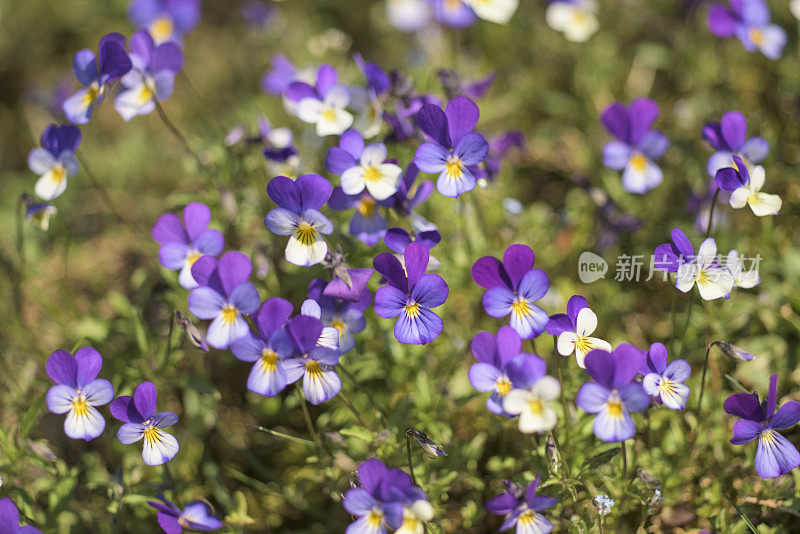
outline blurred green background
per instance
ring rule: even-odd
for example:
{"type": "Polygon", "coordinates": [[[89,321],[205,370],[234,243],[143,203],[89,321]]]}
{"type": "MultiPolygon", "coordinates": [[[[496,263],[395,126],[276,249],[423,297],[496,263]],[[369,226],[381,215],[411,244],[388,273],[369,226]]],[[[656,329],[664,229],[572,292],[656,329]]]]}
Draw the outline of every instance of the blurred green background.
{"type": "MultiPolygon", "coordinates": [[[[164,110],[213,170],[223,192],[213,187],[155,113],[124,123],[107,100],[83,130],[80,153],[98,184],[92,184],[84,167],[55,202],[58,211],[47,233],[20,218],[19,196],[34,189],[25,158],[51,120],[47,108],[57,86],[66,80],[74,90],[71,55],[80,48],[96,48],[100,36],[111,31],[134,32],[126,17],[127,2],[0,0],[0,474],[6,491],[23,512],[51,532],[156,532],[155,514],[144,502],[164,490],[180,507],[195,498],[208,498],[233,532],[343,532],[350,518],[340,505],[350,475],[361,461],[376,455],[389,465],[406,468],[405,429],[424,430],[450,454],[438,461],[413,446],[415,474],[437,510],[432,532],[490,533],[502,518],[487,515],[483,503],[502,491],[502,479],[532,480],[534,470],[546,474],[542,491],[561,503],[547,513],[559,533],[597,530],[591,498],[597,493],[609,493],[617,506],[605,520],[606,532],[634,532],[645,514],[648,532],[748,531],[727,497],[763,532],[790,532],[800,522],[800,473],[766,481],[757,478],[752,465],[755,446],[731,447],[731,420],[720,408],[725,397],[736,390],[724,375],[765,392],[770,374],[779,373],[779,398],[800,400],[800,93],[797,23],[783,2],[770,2],[775,20],[790,36],[783,58],[775,62],[745,51],[737,40],[715,39],[704,26],[706,7],[689,11],[678,0],[607,0],[600,6],[600,31],[584,44],[568,43],[544,23],[544,1],[524,0],[508,27],[482,22],[456,35],[451,29],[404,35],[387,24],[383,1],[289,0],[275,4],[279,15],[263,29],[243,24],[235,1],[205,1],[201,24],[185,40],[186,63],[164,110]],[[193,199],[210,205],[229,248],[240,248],[268,269],[256,282],[263,298],[281,295],[299,306],[311,279],[325,274],[322,268],[300,269],[283,262],[284,239],[270,234],[262,222],[271,205],[264,189],[272,174],[258,151],[230,150],[224,147],[227,130],[244,123],[253,132],[260,113],[277,126],[290,126],[297,136],[304,172],[326,173],[321,161],[333,138],[318,140],[300,120],[286,114],[279,99],[259,92],[259,80],[277,51],[288,55],[300,67],[331,62],[346,83],[363,83],[351,57],[357,51],[386,69],[410,74],[420,90],[443,96],[437,69],[457,69],[465,79],[497,72],[498,79],[481,102],[480,130],[491,136],[515,128],[525,133],[529,149],[507,164],[497,183],[469,194],[467,203],[435,195],[421,210],[445,235],[433,255],[443,261],[440,273],[452,288],[446,305],[444,335],[427,347],[400,346],[391,336],[392,321],[379,319],[368,310],[368,328],[343,360],[359,381],[344,380],[344,393],[364,417],[361,425],[340,397],[310,410],[333,455],[256,431],[256,424],[299,437],[308,437],[298,397],[293,389],[267,400],[244,390],[249,367],[226,352],[202,353],[183,341],[171,354],[165,351],[173,308],[186,312],[186,294],[174,274],[159,267],[150,229],[162,212],[178,212],[193,199]],[[691,407],[694,406],[706,344],[721,338],[745,347],[758,356],[740,367],[712,351],[702,414],[656,409],[636,419],[640,430],[628,460],[662,482],[664,503],[648,508],[654,489],[638,479],[623,485],[619,480],[620,457],[594,470],[582,468],[585,459],[612,448],[591,436],[591,417],[569,409],[569,444],[564,443],[559,471],[547,463],[544,440],[519,434],[515,424],[486,411],[484,396],[468,385],[469,341],[480,329],[494,332],[503,323],[485,316],[468,267],[481,255],[500,255],[509,243],[528,243],[552,280],[543,305],[550,314],[563,311],[567,299],[577,292],[587,297],[599,318],[598,333],[613,343],[631,342],[643,348],[657,340],[672,348],[671,355],[693,363],[691,407]],[[727,222],[713,233],[722,252],[735,248],[744,256],[760,254],[762,285],[735,292],[730,300],[697,304],[686,333],[686,350],[676,355],[689,298],[657,279],[639,284],[613,281],[614,264],[619,254],[649,254],[677,225],[698,245],[702,237],[684,206],[692,193],[703,193],[710,150],[699,135],[703,124],[734,108],[748,117],[749,135],[762,135],[771,145],[765,190],[784,198],[780,216],[758,219],[749,211],[717,206],[727,222]],[[123,446],[116,439],[117,423],[107,417],[107,433],[86,444],[65,438],[62,417],[42,408],[49,383],[43,367],[50,352],[95,346],[106,359],[102,375],[128,395],[143,380],[153,380],[160,391],[159,408],[177,412],[182,418],[174,429],[182,450],[170,464],[177,493],[165,485],[164,471],[146,467],[138,446],[123,446]],[[607,104],[646,95],[660,103],[661,116],[656,124],[671,140],[671,148],[661,161],[665,183],[643,197],[624,193],[617,173],[602,168],[601,147],[610,139],[597,118],[607,104]],[[576,258],[585,250],[599,251],[599,209],[585,189],[575,186],[576,176],[606,191],[622,211],[642,218],[643,226],[601,253],[612,266],[606,279],[590,285],[579,283],[576,258]],[[522,214],[509,214],[501,202],[511,196],[525,205],[522,214]],[[390,413],[384,426],[367,394],[390,413]]],[[[342,235],[351,267],[370,265],[374,251],[342,235]]],[[[562,386],[570,407],[585,375],[571,360],[562,386]]],[[[560,364],[548,335],[536,340],[537,353],[560,364]]],[[[413,155],[413,144],[389,149],[405,165],[413,155]]],[[[800,429],[787,431],[787,438],[800,444],[800,429]]],[[[328,212],[341,229],[346,214],[328,212]]]]}

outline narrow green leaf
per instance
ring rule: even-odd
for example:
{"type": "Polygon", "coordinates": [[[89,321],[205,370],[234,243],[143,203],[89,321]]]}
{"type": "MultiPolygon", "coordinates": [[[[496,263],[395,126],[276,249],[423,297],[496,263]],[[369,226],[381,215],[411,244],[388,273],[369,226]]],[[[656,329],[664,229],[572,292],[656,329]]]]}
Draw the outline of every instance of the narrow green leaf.
{"type": "Polygon", "coordinates": [[[255,425],[247,425],[255,430],[273,435],[282,439],[298,443],[312,446],[316,447],[318,445],[313,441],[289,435],[269,428],[255,425]]]}
{"type": "Polygon", "coordinates": [[[593,471],[611,461],[616,455],[620,453],[621,449],[620,447],[615,447],[602,452],[591,457],[584,462],[581,468],[581,472],[587,471],[593,471]]]}
{"type": "Polygon", "coordinates": [[[754,525],[744,512],[725,494],[723,493],[723,497],[730,503],[742,519],[747,525],[753,534],[758,534],[758,531],[754,525]]]}
{"type": "Polygon", "coordinates": [[[45,398],[45,393],[33,401],[23,416],[20,424],[19,437],[19,441],[26,439],[38,421],[40,415],[44,406],[45,398]]]}

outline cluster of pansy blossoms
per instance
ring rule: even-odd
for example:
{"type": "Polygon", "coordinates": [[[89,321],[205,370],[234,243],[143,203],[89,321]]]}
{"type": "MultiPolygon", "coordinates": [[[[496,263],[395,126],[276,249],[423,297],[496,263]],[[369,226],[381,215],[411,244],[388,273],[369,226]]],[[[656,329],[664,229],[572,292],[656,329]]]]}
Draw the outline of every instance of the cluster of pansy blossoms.
{"type": "MultiPolygon", "coordinates": [[[[257,136],[247,137],[245,125],[232,129],[221,145],[258,147],[272,176],[259,187],[265,209],[256,219],[260,237],[274,253],[267,267],[293,279],[276,290],[261,282],[257,244],[234,239],[218,217],[221,206],[194,201],[174,206],[151,224],[152,271],[157,269],[182,302],[173,319],[209,358],[226,358],[243,369],[241,390],[251,396],[288,399],[303,410],[309,439],[288,436],[335,462],[335,441],[315,428],[307,404],[318,414],[339,401],[362,420],[346,395],[359,388],[359,376],[349,371],[368,335],[386,332],[386,343],[432,347],[453,332],[451,258],[432,255],[440,242],[460,239],[442,233],[436,223],[449,215],[427,209],[433,194],[460,208],[491,185],[514,146],[525,146],[521,133],[492,131],[481,121],[481,98],[493,81],[492,75],[475,83],[442,83],[442,91],[422,92],[405,73],[389,72],[357,55],[353,59],[361,78],[327,64],[301,70],[287,56],[274,55],[261,87],[295,119],[288,127],[259,116],[257,136]],[[317,154],[295,143],[295,130],[316,138],[317,154]],[[302,299],[289,286],[302,287],[302,299]]],[[[595,312],[584,294],[562,300],[531,246],[508,242],[503,250],[469,250],[470,277],[483,296],[471,303],[491,329],[474,333],[451,358],[469,365],[468,382],[486,402],[493,430],[518,429],[538,450],[540,441],[549,458],[535,467],[487,482],[483,499],[487,513],[504,517],[498,529],[547,533],[572,521],[552,511],[591,507],[600,526],[613,509],[612,488],[583,486],[573,481],[566,439],[613,454],[593,468],[589,458],[578,474],[603,466],[621,454],[621,480],[634,479],[628,463],[656,411],[684,420],[697,383],[696,415],[702,415],[708,351],[699,381],[681,337],[679,350],[659,333],[647,331],[648,347],[605,334],[618,331],[613,318],[595,312]],[[562,483],[572,502],[538,494],[562,483]]],[[[118,33],[103,36],[97,54],[86,49],[75,55],[74,73],[83,87],[63,104],[70,125],[48,125],[28,161],[39,178],[33,190],[45,203],[28,202],[30,217],[47,210],[79,171],[80,131],[116,89],[114,107],[125,122],[160,109],[183,66],[182,37],[197,23],[200,2],[139,0],[131,6],[130,17],[140,29],[128,39],[118,33]]],[[[741,111],[729,111],[697,133],[715,151],[708,159],[706,210],[698,214],[700,241],[676,227],[654,253],[655,265],[689,300],[687,325],[696,295],[705,301],[736,298],[735,289],[751,289],[761,282],[736,249],[720,254],[713,234],[726,203],[742,217],[778,215],[783,203],[766,182],[769,144],[763,137],[747,137],[747,123],[741,111]]],[[[120,444],[140,446],[143,464],[162,467],[170,479],[169,462],[180,461],[182,414],[158,410],[158,391],[170,387],[155,373],[114,386],[101,376],[103,359],[95,348],[53,352],[44,368],[54,383],[45,397],[49,411],[64,416],[64,435],[89,442],[112,430],[120,444]],[[120,425],[108,430],[102,411],[105,405],[120,425]]],[[[421,533],[432,530],[445,504],[415,476],[410,442],[417,430],[391,427],[383,429],[406,437],[408,468],[389,467],[397,458],[353,457],[349,489],[343,479],[330,481],[351,521],[346,533],[421,533]]],[[[615,139],[596,151],[605,168],[620,172],[621,188],[633,195],[645,195],[668,179],[658,162],[671,147],[667,134],[653,129],[660,112],[656,101],[645,97],[610,104],[596,118],[615,139]]],[[[800,421],[800,404],[790,400],[778,407],[776,375],[763,402],[755,392],[733,394],[718,410],[740,418],[732,424],[733,446],[758,440],[754,461],[755,472],[764,479],[786,475],[800,465],[800,453],[782,433],[800,421]]],[[[430,23],[465,29],[479,20],[506,25],[518,7],[513,0],[387,0],[390,21],[405,32],[430,23]]],[[[783,48],[767,15],[743,8],[745,1],[710,7],[709,26],[718,37],[737,36],[749,51],[756,48],[774,60],[783,48]]],[[[177,504],[152,491],[155,520],[164,532],[220,530],[226,526],[204,495],[177,504]]],[[[547,8],[547,23],[573,42],[586,41],[597,28],[596,2],[555,0],[547,8]]],[[[725,340],[711,343],[743,363],[754,358],[725,340]]],[[[446,454],[437,443],[416,438],[430,458],[446,454]]],[[[2,516],[19,525],[17,507],[3,499],[2,516]]]]}

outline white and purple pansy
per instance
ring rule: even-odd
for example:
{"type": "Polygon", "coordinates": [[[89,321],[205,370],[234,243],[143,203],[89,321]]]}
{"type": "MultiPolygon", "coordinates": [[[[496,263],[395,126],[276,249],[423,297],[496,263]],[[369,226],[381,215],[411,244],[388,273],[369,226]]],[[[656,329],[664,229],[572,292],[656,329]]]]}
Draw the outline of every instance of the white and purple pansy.
{"type": "Polygon", "coordinates": [[[335,329],[338,334],[337,346],[340,355],[350,351],[355,347],[355,339],[354,334],[362,332],[366,327],[366,320],[363,313],[372,303],[372,296],[368,289],[364,289],[359,300],[355,301],[327,296],[324,293],[328,283],[321,279],[314,279],[309,286],[308,293],[309,298],[317,302],[320,309],[320,318],[327,327],[335,329]]]}
{"type": "Polygon", "coordinates": [[[75,155],[81,140],[81,132],[77,127],[70,125],[63,125],[49,124],[42,134],[40,142],[41,147],[32,149],[28,157],[28,165],[31,171],[37,174],[39,178],[34,187],[34,191],[37,196],[45,200],[51,200],[61,195],[67,187],[67,179],[77,174],[79,165],[75,155]]]}
{"type": "Polygon", "coordinates": [[[668,363],[668,356],[666,347],[661,343],[653,343],[646,354],[644,361],[642,384],[647,394],[661,401],[664,405],[673,410],[684,410],[690,390],[684,382],[691,376],[691,367],[684,359],[677,359],[668,363]]]}
{"type": "Polygon", "coordinates": [[[597,327],[598,320],[596,314],[588,307],[588,303],[585,298],[579,295],[575,295],[567,302],[567,314],[556,314],[550,317],[546,327],[547,333],[557,337],[556,344],[557,351],[563,356],[568,356],[574,353],[579,367],[585,368],[584,360],[586,355],[593,349],[602,349],[610,352],[612,348],[610,343],[599,338],[591,337],[597,327]]]}
{"type": "Polygon", "coordinates": [[[207,502],[199,500],[192,501],[182,510],[159,493],[158,497],[161,502],[155,501],[146,501],[150,506],[157,510],[157,521],[159,525],[166,534],[181,534],[185,528],[194,531],[212,531],[220,529],[224,526],[223,522],[214,516],[211,507],[207,502]]]}
{"type": "Polygon", "coordinates": [[[729,0],[727,5],[720,3],[713,4],[708,12],[707,23],[712,34],[723,39],[734,37],[738,38],[746,50],[750,52],[758,50],[766,57],[773,60],[780,58],[787,40],[786,32],[779,26],[771,23],[771,14],[767,3],[763,0],[729,0]]]}
{"type": "Polygon", "coordinates": [[[356,195],[362,193],[365,189],[377,201],[385,200],[391,196],[397,191],[403,171],[397,164],[386,161],[387,155],[387,149],[385,143],[377,142],[365,146],[364,139],[360,132],[356,130],[348,130],[341,136],[339,145],[329,149],[325,159],[326,168],[331,172],[341,176],[341,186],[344,193],[348,195],[356,195]]]}
{"type": "Polygon", "coordinates": [[[178,416],[174,413],[166,411],[156,412],[157,398],[157,391],[155,385],[148,381],[140,384],[136,387],[133,396],[119,396],[110,405],[111,414],[119,420],[125,423],[120,428],[117,435],[120,442],[124,444],[130,444],[143,440],[142,458],[147,465],[154,466],[164,464],[172,459],[177,453],[179,449],[178,441],[174,436],[162,429],[174,425],[178,420],[178,416]]]}
{"type": "Polygon", "coordinates": [[[350,94],[348,88],[338,83],[338,74],[335,68],[327,64],[324,64],[318,69],[314,87],[304,82],[296,81],[290,84],[286,90],[285,95],[288,100],[296,105],[295,110],[298,117],[305,122],[315,125],[317,135],[321,137],[329,135],[340,135],[352,125],[353,117],[346,109],[350,101],[350,94]]]}
{"type": "Polygon", "coordinates": [[[715,178],[718,188],[731,193],[729,201],[732,208],[739,209],[749,205],[754,214],[760,217],[778,214],[782,205],[782,199],[777,195],[765,193],[761,191],[765,182],[765,169],[759,165],[748,169],[747,165],[738,155],[732,157],[734,166],[720,169],[716,173],[715,178]]]}
{"type": "Polygon", "coordinates": [[[551,497],[535,495],[541,479],[541,475],[537,475],[534,481],[524,488],[510,481],[505,480],[506,492],[486,501],[486,508],[491,514],[504,515],[505,519],[499,528],[501,532],[515,528],[516,534],[549,534],[554,528],[551,522],[540,513],[556,505],[557,500],[551,497]]]}
{"type": "Polygon", "coordinates": [[[318,318],[307,315],[299,315],[291,319],[286,326],[287,331],[294,345],[294,354],[298,356],[284,360],[284,366],[287,384],[294,383],[302,377],[302,385],[304,394],[311,404],[317,405],[329,400],[337,395],[341,389],[341,380],[335,370],[339,360],[338,349],[320,343],[324,328],[322,321],[318,318]]]}
{"type": "Polygon", "coordinates": [[[710,176],[714,177],[719,169],[736,166],[732,156],[739,156],[748,168],[762,161],[769,154],[769,144],[764,138],[760,137],[747,138],[747,122],[743,114],[738,111],[729,111],[723,114],[719,122],[710,122],[704,125],[702,131],[702,137],[717,151],[709,157],[707,164],[707,170],[710,176]]]}

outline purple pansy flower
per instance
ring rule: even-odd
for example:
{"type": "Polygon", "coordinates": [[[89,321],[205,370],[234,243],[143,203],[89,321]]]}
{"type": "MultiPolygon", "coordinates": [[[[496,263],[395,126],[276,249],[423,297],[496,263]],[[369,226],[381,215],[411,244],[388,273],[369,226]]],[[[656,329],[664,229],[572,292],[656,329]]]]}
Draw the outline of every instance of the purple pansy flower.
{"type": "Polygon", "coordinates": [[[716,172],[715,179],[717,186],[722,190],[731,193],[729,200],[730,205],[737,210],[748,204],[754,214],[761,217],[778,214],[782,205],[782,199],[777,195],[761,192],[765,181],[765,169],[760,165],[748,169],[747,164],[737,155],[733,155],[733,167],[722,168],[716,172]]]}
{"type": "Polygon", "coordinates": [[[478,121],[479,115],[478,106],[471,100],[465,97],[457,97],[450,101],[444,111],[434,104],[425,104],[416,115],[416,122],[431,141],[418,146],[413,162],[421,171],[439,175],[436,183],[437,189],[443,196],[456,197],[475,188],[476,178],[468,167],[476,165],[484,160],[489,150],[489,145],[482,135],[473,131],[478,121]]]}
{"type": "Polygon", "coordinates": [[[20,526],[19,519],[19,512],[16,506],[9,497],[0,498],[0,533],[5,534],[41,534],[41,531],[33,526],[29,525],[20,526]]]}
{"type": "Polygon", "coordinates": [[[326,168],[333,174],[341,175],[341,184],[343,192],[348,195],[357,195],[366,190],[375,200],[381,201],[387,199],[397,191],[403,170],[394,163],[387,162],[387,149],[385,143],[377,142],[365,146],[364,139],[360,132],[356,130],[348,130],[342,134],[338,146],[332,147],[328,150],[325,160],[326,168]]]}
{"type": "Polygon", "coordinates": [[[115,100],[115,108],[126,122],[135,116],[149,114],[155,109],[156,102],[165,101],[173,92],[175,75],[182,69],[184,60],[180,47],[173,43],[163,43],[157,46],[148,32],[142,29],[131,37],[129,55],[133,68],[120,79],[123,89],[115,100]]]}
{"type": "Polygon", "coordinates": [[[166,411],[156,412],[157,398],[157,391],[155,386],[151,381],[140,383],[136,388],[133,396],[121,396],[114,399],[110,406],[110,411],[113,416],[124,423],[120,428],[117,435],[120,442],[124,444],[131,444],[143,439],[143,446],[142,457],[145,463],[151,466],[162,465],[169,461],[177,454],[179,447],[177,439],[162,429],[174,425],[178,420],[178,416],[174,413],[166,411]]]}
{"type": "MultiPolygon", "coordinates": [[[[441,241],[442,237],[439,231],[435,229],[418,232],[414,238],[405,229],[398,227],[392,227],[387,230],[384,239],[385,245],[402,259],[402,255],[410,242],[418,242],[424,245],[430,251],[441,241]]],[[[432,256],[430,256],[428,270],[435,270],[439,268],[440,262],[432,256]]]]}
{"type": "Polygon", "coordinates": [[[560,355],[567,356],[575,354],[579,367],[585,368],[585,357],[592,349],[612,350],[611,344],[604,340],[590,336],[595,330],[597,326],[597,316],[588,306],[587,300],[579,295],[573,295],[568,302],[566,314],[557,314],[550,316],[546,329],[547,333],[557,337],[556,348],[560,355]]]}
{"type": "Polygon", "coordinates": [[[200,0],[135,0],[131,5],[128,12],[131,22],[140,29],[145,29],[149,32],[156,44],[160,44],[167,41],[173,41],[180,42],[183,36],[192,30],[197,24],[201,18],[200,0]]]}
{"type": "Polygon", "coordinates": [[[720,122],[710,122],[704,125],[702,131],[702,137],[717,151],[708,158],[707,171],[712,177],[722,168],[735,166],[732,156],[738,156],[749,166],[755,165],[764,159],[769,154],[769,143],[761,137],[747,138],[747,122],[743,114],[738,111],[730,111],[723,114],[720,122]]]}
{"type": "Polygon", "coordinates": [[[275,128],[266,117],[261,116],[258,120],[258,128],[260,139],[265,145],[263,152],[264,157],[268,160],[279,163],[286,162],[290,157],[295,156],[298,152],[297,148],[293,145],[294,139],[293,133],[290,129],[285,127],[275,128]]]}
{"type": "Polygon", "coordinates": [[[372,296],[369,290],[364,290],[359,301],[352,301],[326,296],[324,292],[328,284],[324,279],[314,279],[309,286],[308,296],[319,304],[320,310],[320,318],[326,326],[335,328],[338,333],[338,350],[340,355],[350,351],[355,347],[355,339],[353,334],[362,332],[366,327],[366,322],[363,313],[372,303],[372,296]]]}
{"type": "Polygon", "coordinates": [[[534,481],[525,488],[517,485],[510,481],[505,480],[506,492],[493,498],[486,502],[486,509],[493,514],[507,516],[498,530],[503,531],[508,530],[516,526],[516,532],[528,534],[547,534],[553,530],[553,526],[543,515],[539,513],[554,506],[558,502],[555,498],[544,496],[537,496],[536,492],[542,476],[537,475],[534,481]]]}
{"type": "Polygon", "coordinates": [[[248,324],[242,315],[248,315],[256,311],[260,302],[258,291],[249,280],[252,270],[252,264],[249,256],[237,251],[229,251],[218,260],[212,256],[204,256],[196,261],[191,270],[192,276],[200,286],[191,291],[188,298],[188,305],[190,312],[200,319],[211,320],[206,337],[208,344],[218,349],[225,349],[234,341],[245,336],[249,332],[248,324]]]}
{"type": "Polygon", "coordinates": [[[434,10],[434,16],[437,21],[447,26],[459,29],[468,27],[472,25],[477,21],[477,17],[474,11],[462,0],[428,0],[432,2],[434,10]]]}
{"type": "Polygon", "coordinates": [[[549,320],[548,314],[533,303],[545,295],[549,287],[549,278],[542,269],[534,269],[535,255],[527,245],[513,244],[506,249],[502,262],[495,257],[487,256],[478,259],[472,266],[471,273],[475,283],[488,290],[483,295],[482,303],[487,314],[493,317],[504,317],[510,314],[510,325],[525,339],[534,338],[543,332],[549,320]]]}
{"type": "Polygon", "coordinates": [[[345,268],[345,273],[337,273],[337,269],[334,269],[334,276],[331,282],[328,283],[323,292],[324,296],[350,301],[359,301],[366,290],[366,286],[374,271],[372,268],[345,268]]]}
{"type": "Polygon", "coordinates": [[[192,276],[191,269],[195,262],[203,255],[217,256],[221,253],[225,245],[224,236],[217,230],[207,228],[211,219],[210,209],[204,204],[197,202],[193,202],[186,205],[183,212],[183,223],[177,215],[170,213],[162,215],[153,227],[152,234],[153,239],[161,245],[159,252],[159,261],[165,268],[173,270],[180,270],[179,281],[180,285],[188,290],[199,286],[192,276]]]}
{"type": "Polygon", "coordinates": [[[191,501],[182,511],[162,495],[157,495],[161,502],[153,501],[148,501],[149,505],[157,510],[157,520],[159,525],[166,534],[181,534],[184,528],[199,531],[213,531],[223,527],[223,522],[213,515],[213,511],[208,503],[200,500],[191,501]]]}
{"type": "Polygon", "coordinates": [[[284,366],[287,384],[294,383],[302,377],[304,394],[311,404],[318,405],[336,396],[341,389],[341,380],[334,369],[339,361],[339,354],[336,349],[320,344],[323,333],[324,325],[320,319],[307,315],[300,315],[291,319],[286,326],[289,335],[294,345],[294,351],[299,357],[284,360],[284,366]]]}
{"type": "Polygon", "coordinates": [[[601,120],[604,126],[617,140],[606,144],[603,149],[603,164],[608,168],[622,171],[622,186],[630,193],[643,194],[659,185],[663,178],[662,170],[652,161],[662,157],[669,145],[669,141],[663,133],[651,129],[659,114],[658,104],[646,98],[639,98],[632,101],[628,107],[618,101],[607,107],[601,116],[601,120]]]}
{"type": "Polygon", "coordinates": [[[22,202],[25,206],[25,214],[26,220],[38,226],[41,230],[46,231],[49,229],[50,218],[58,211],[54,204],[47,202],[36,203],[29,197],[23,196],[22,202]]]}
{"type": "Polygon", "coordinates": [[[61,195],[67,187],[67,178],[75,175],[78,171],[79,165],[75,155],[81,140],[81,132],[77,127],[70,125],[62,125],[50,124],[43,132],[40,141],[41,148],[33,148],[28,157],[28,165],[31,171],[40,176],[34,187],[35,194],[45,200],[51,200],[61,195]]]}
{"type": "Polygon", "coordinates": [[[247,389],[257,394],[271,397],[279,394],[287,386],[287,378],[283,363],[284,359],[293,355],[294,347],[284,327],[292,313],[293,307],[290,301],[277,297],[266,300],[252,317],[257,330],[257,335],[250,332],[245,336],[233,341],[230,348],[236,358],[240,360],[254,363],[247,381],[247,389]]]}
{"type": "Polygon", "coordinates": [[[650,399],[641,384],[633,381],[643,366],[641,350],[629,344],[621,344],[611,353],[598,349],[592,350],[585,359],[587,373],[594,381],[583,384],[577,393],[576,404],[588,413],[597,414],[593,424],[594,434],[600,439],[607,442],[617,442],[624,441],[634,436],[636,428],[630,412],[644,411],[650,404],[650,399]]]}
{"type": "Polygon", "coordinates": [[[118,33],[109,33],[102,37],[99,44],[99,59],[91,50],[85,49],[78,51],[73,58],[73,71],[79,82],[85,87],[64,101],[62,106],[65,114],[70,121],[77,124],[84,124],[88,122],[95,106],[99,104],[104,95],[107,82],[120,78],[131,70],[132,66],[131,60],[125,50],[126,38],[118,33]]]}
{"type": "Polygon", "coordinates": [[[709,11],[707,21],[710,30],[716,37],[725,38],[737,37],[747,51],[752,52],[759,49],[768,59],[778,59],[781,55],[787,40],[786,32],[780,27],[770,23],[771,15],[767,3],[763,0],[729,0],[727,6],[721,3],[714,4],[709,11]]]}
{"type": "Polygon", "coordinates": [[[309,266],[322,262],[328,253],[328,243],[320,236],[332,233],[334,225],[319,210],[329,198],[332,190],[329,182],[319,175],[307,174],[299,177],[296,181],[284,176],[277,176],[270,181],[267,187],[268,196],[280,207],[270,211],[265,218],[265,225],[272,232],[279,235],[291,236],[285,251],[286,260],[296,265],[309,266]]]}
{"type": "Polygon", "coordinates": [[[349,233],[364,243],[368,246],[374,246],[383,238],[388,225],[386,220],[377,209],[378,203],[369,193],[365,191],[356,195],[348,195],[338,186],[334,188],[328,203],[329,207],[334,210],[340,211],[356,209],[350,220],[348,229],[349,233]]]}
{"type": "Polygon", "coordinates": [[[724,403],[724,411],[741,418],[733,427],[733,438],[729,441],[735,445],[742,445],[758,438],[758,446],[755,458],[755,470],[761,478],[773,478],[789,472],[800,465],[800,454],[794,445],[776,431],[794,426],[800,419],[800,402],[789,401],[776,411],[777,401],[777,375],[771,375],[768,395],[760,403],[757,391],[751,394],[737,393],[728,397],[724,403]]]}
{"type": "Polygon", "coordinates": [[[374,306],[377,315],[384,318],[399,317],[394,328],[394,335],[398,341],[408,344],[427,344],[437,338],[443,329],[442,319],[429,308],[436,308],[446,301],[449,291],[447,284],[438,274],[426,273],[429,259],[429,250],[422,244],[414,241],[406,247],[403,264],[391,253],[380,253],[373,262],[374,268],[385,277],[389,285],[382,287],[376,292],[374,306]]]}
{"type": "Polygon", "coordinates": [[[546,367],[545,361],[537,355],[522,352],[521,339],[518,333],[510,326],[504,326],[499,329],[496,337],[490,333],[485,331],[479,333],[472,339],[471,350],[478,362],[471,365],[469,372],[469,381],[477,391],[493,392],[487,401],[487,408],[493,413],[510,417],[512,416],[503,409],[503,399],[513,389],[525,389],[531,386],[540,378],[545,375],[546,367]]]}
{"type": "Polygon", "coordinates": [[[105,428],[105,420],[96,407],[108,404],[114,398],[114,389],[108,380],[97,378],[102,366],[102,358],[98,350],[88,347],[77,350],[75,356],[60,349],[51,354],[46,364],[47,374],[57,385],[50,388],[46,397],[46,403],[49,410],[56,414],[68,413],[64,423],[65,434],[72,439],[83,439],[88,441],[101,435],[105,428]]]}
{"type": "Polygon", "coordinates": [[[274,54],[270,60],[272,68],[263,75],[261,82],[261,89],[265,92],[277,95],[283,95],[288,88],[297,78],[298,70],[288,57],[282,54],[274,54]]]}
{"type": "Polygon", "coordinates": [[[272,23],[277,14],[278,8],[259,0],[249,0],[240,5],[239,12],[244,22],[249,24],[257,28],[261,27],[265,27],[272,23]]]}
{"type": "Polygon", "coordinates": [[[340,135],[353,124],[353,116],[345,109],[350,101],[350,94],[348,88],[338,83],[338,74],[335,68],[327,64],[323,64],[318,69],[314,88],[304,82],[294,81],[286,90],[285,95],[289,101],[295,103],[297,116],[305,122],[315,125],[317,134],[321,137],[329,135],[340,135]]]}
{"type": "Polygon", "coordinates": [[[642,384],[647,394],[659,400],[667,407],[674,410],[684,410],[690,391],[689,387],[683,383],[691,376],[691,367],[684,359],[677,359],[667,364],[668,356],[666,347],[661,343],[652,343],[644,359],[644,366],[642,370],[643,378],[642,384]]]}
{"type": "Polygon", "coordinates": [[[701,243],[696,256],[691,243],[685,234],[678,228],[674,228],[671,232],[673,243],[665,243],[658,246],[654,252],[654,264],[655,268],[667,273],[677,273],[675,287],[684,293],[691,290],[696,284],[701,297],[705,300],[710,300],[722,297],[728,298],[734,286],[734,280],[730,271],[719,263],[716,244],[714,238],[707,238],[701,243]]]}

